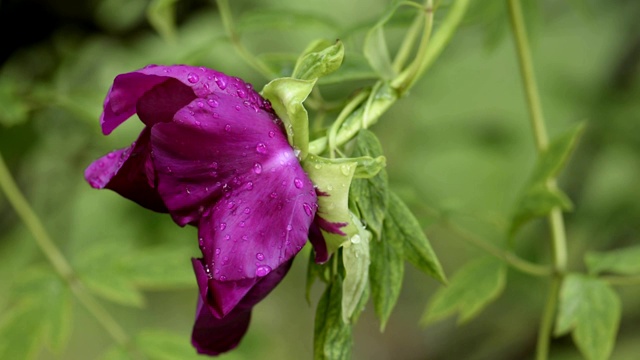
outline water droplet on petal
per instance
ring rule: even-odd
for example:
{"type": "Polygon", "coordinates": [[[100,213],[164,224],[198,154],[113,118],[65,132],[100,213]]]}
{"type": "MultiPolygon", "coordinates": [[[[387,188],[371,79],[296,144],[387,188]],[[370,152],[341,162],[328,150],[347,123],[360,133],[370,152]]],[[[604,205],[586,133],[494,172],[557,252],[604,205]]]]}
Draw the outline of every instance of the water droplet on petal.
{"type": "Polygon", "coordinates": [[[323,166],[319,164],[315,164],[314,167],[316,169],[321,169],[322,167],[323,166]]]}
{"type": "Polygon", "coordinates": [[[247,94],[245,90],[241,89],[238,89],[237,92],[238,97],[242,98],[242,99],[246,98],[247,94]]]}
{"type": "Polygon", "coordinates": [[[226,124],[224,129],[226,132],[230,132],[231,128],[231,125],[227,124],[226,124]]]}
{"type": "Polygon", "coordinates": [[[313,214],[313,210],[310,204],[307,203],[303,203],[303,207],[305,212],[308,216],[312,216],[313,214]]]}
{"type": "Polygon", "coordinates": [[[303,185],[303,181],[298,178],[295,178],[294,180],[294,184],[296,188],[300,189],[302,188],[304,184],[303,185]]]}
{"type": "Polygon", "coordinates": [[[251,211],[252,210],[248,207],[247,206],[244,210],[245,215],[246,214],[249,214],[251,211]]]}
{"type": "Polygon", "coordinates": [[[275,132],[273,131],[269,131],[268,136],[271,138],[275,137],[275,132]]]}
{"type": "Polygon", "coordinates": [[[246,185],[246,189],[248,190],[252,190],[253,188],[253,182],[248,182],[246,185]]]}
{"type": "Polygon", "coordinates": [[[226,229],[227,224],[223,222],[221,224],[220,222],[219,228],[221,231],[226,229]]]}
{"type": "Polygon", "coordinates": [[[360,243],[361,242],[361,238],[359,234],[356,234],[350,239],[351,243],[356,244],[360,243]]]}
{"type": "Polygon", "coordinates": [[[266,145],[263,143],[258,143],[256,146],[256,152],[261,154],[265,154],[267,151],[266,145]]]}
{"type": "Polygon", "coordinates": [[[203,237],[199,237],[198,242],[199,240],[199,245],[201,248],[204,244],[204,240],[203,237]]]}
{"type": "Polygon", "coordinates": [[[256,259],[260,261],[263,261],[265,257],[264,256],[262,253],[257,253],[256,255],[256,259]]]}
{"type": "Polygon", "coordinates": [[[286,228],[288,230],[286,231],[291,231],[293,228],[291,224],[288,224],[286,228]]]}
{"type": "Polygon", "coordinates": [[[236,111],[241,111],[241,109],[240,105],[236,105],[235,107],[236,111]]]}
{"type": "Polygon", "coordinates": [[[277,197],[277,193],[276,192],[272,192],[270,195],[271,198],[274,199],[277,197]]]}
{"type": "Polygon", "coordinates": [[[255,274],[259,277],[263,277],[267,275],[272,271],[271,267],[266,265],[257,266],[255,274]]]}
{"type": "Polygon", "coordinates": [[[221,90],[225,90],[227,86],[227,82],[226,78],[222,77],[215,77],[215,80],[214,80],[217,85],[221,90]]]}
{"type": "Polygon", "coordinates": [[[256,162],[253,166],[253,172],[257,174],[260,174],[262,171],[262,166],[261,164],[256,162]]]}
{"type": "Polygon", "coordinates": [[[220,248],[216,248],[215,251],[215,255],[220,255],[221,251],[221,250],[220,248]]]}
{"type": "Polygon", "coordinates": [[[221,274],[220,279],[221,281],[225,281],[226,280],[226,276],[222,275],[221,274]]]}
{"type": "Polygon", "coordinates": [[[199,80],[199,76],[197,74],[193,73],[189,73],[187,77],[188,82],[192,83],[193,84],[198,82],[199,80]]]}
{"type": "Polygon", "coordinates": [[[350,173],[350,169],[351,169],[350,165],[342,165],[341,167],[341,171],[343,175],[348,176],[350,173]]]}
{"type": "Polygon", "coordinates": [[[217,108],[219,105],[218,101],[214,99],[208,99],[207,102],[209,106],[213,108],[217,108]]]}

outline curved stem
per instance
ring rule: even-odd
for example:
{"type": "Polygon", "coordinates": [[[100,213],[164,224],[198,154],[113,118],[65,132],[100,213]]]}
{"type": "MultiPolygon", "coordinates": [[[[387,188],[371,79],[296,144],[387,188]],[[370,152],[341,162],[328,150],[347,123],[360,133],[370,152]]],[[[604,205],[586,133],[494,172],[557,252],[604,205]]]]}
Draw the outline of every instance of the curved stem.
{"type": "Polygon", "coordinates": [[[509,251],[506,251],[490,243],[485,241],[462,229],[456,225],[448,221],[447,220],[444,224],[447,229],[463,240],[483,250],[489,254],[504,261],[515,269],[527,274],[535,276],[544,277],[553,274],[553,269],[549,267],[533,263],[521,258],[515,254],[509,251]]]}
{"type": "MultiPolygon", "coordinates": [[[[548,141],[540,98],[535,77],[532,58],[523,18],[521,6],[519,0],[508,0],[509,14],[516,45],[519,64],[528,106],[536,147],[540,154],[548,148],[548,141]]],[[[565,228],[561,208],[555,207],[548,217],[551,234],[554,270],[556,274],[552,280],[538,338],[537,353],[537,360],[546,360],[548,356],[550,337],[558,299],[558,294],[562,279],[567,267],[567,245],[565,228]]],[[[555,186],[555,179],[551,179],[547,186],[555,186]]]]}
{"type": "Polygon", "coordinates": [[[247,50],[241,42],[239,37],[235,29],[231,12],[228,0],[216,0],[225,31],[226,31],[232,44],[235,48],[237,52],[251,67],[262,75],[268,80],[272,80],[275,76],[271,69],[247,50]]]}
{"type": "Polygon", "coordinates": [[[42,223],[25,198],[14,181],[6,164],[0,153],[0,188],[6,195],[9,202],[25,225],[29,230],[33,236],[38,246],[49,261],[57,274],[62,278],[82,305],[90,312],[118,344],[127,346],[129,342],[129,338],[123,329],[101,304],[89,293],[86,290],[75,274],[67,260],[49,236],[42,223]]]}

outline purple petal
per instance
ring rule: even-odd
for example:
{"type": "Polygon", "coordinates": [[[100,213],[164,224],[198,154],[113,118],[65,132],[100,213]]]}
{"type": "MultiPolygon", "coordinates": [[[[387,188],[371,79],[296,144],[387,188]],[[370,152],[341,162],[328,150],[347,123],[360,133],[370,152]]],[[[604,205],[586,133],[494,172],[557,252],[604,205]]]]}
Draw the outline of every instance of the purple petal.
{"type": "MultiPolygon", "coordinates": [[[[202,299],[207,297],[199,297],[196,318],[192,334],[192,343],[199,353],[211,355],[217,355],[236,347],[247,330],[249,324],[251,308],[270,293],[284,277],[292,265],[292,261],[288,261],[268,275],[258,280],[248,293],[232,311],[222,318],[215,316],[211,309],[202,299]]],[[[198,276],[201,291],[208,286],[208,282],[198,276]]],[[[194,267],[198,275],[201,262],[194,258],[194,267]]]]}
{"type": "Polygon", "coordinates": [[[314,222],[310,227],[309,235],[309,239],[314,249],[315,253],[315,257],[314,259],[316,263],[321,264],[325,263],[329,258],[326,242],[322,233],[319,226],[314,222]]]}
{"type": "Polygon", "coordinates": [[[251,310],[236,310],[224,318],[220,319],[213,316],[209,308],[203,302],[199,297],[198,301],[196,317],[192,332],[192,344],[200,354],[204,354],[214,356],[230,350],[236,347],[248,329],[251,315],[251,310]]]}
{"type": "Polygon", "coordinates": [[[155,176],[149,150],[149,132],[146,128],[140,135],[137,141],[127,148],[114,151],[93,162],[85,171],[85,178],[92,187],[97,189],[108,188],[133,201],[149,209],[160,212],[166,212],[167,209],[154,186],[155,176]]]}
{"type": "Polygon", "coordinates": [[[274,167],[266,166],[264,172],[248,178],[245,184],[229,191],[216,204],[199,222],[199,235],[206,267],[210,269],[212,293],[216,295],[212,301],[212,306],[223,315],[236,306],[241,297],[246,293],[246,288],[251,286],[250,281],[263,277],[294,257],[305,244],[314,213],[307,214],[304,207],[316,203],[312,184],[304,175],[296,160],[291,160],[290,164],[278,165],[274,167]],[[247,186],[249,182],[253,183],[252,187],[247,186]],[[232,286],[225,285],[228,281],[232,286]]]}

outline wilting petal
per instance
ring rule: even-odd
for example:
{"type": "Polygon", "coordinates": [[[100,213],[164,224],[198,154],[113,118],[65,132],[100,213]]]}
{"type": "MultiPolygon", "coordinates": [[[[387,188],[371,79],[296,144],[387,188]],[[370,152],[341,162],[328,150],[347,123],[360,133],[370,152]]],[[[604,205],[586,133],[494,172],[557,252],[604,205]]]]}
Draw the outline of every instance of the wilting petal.
{"type": "MultiPolygon", "coordinates": [[[[217,355],[236,347],[249,326],[251,308],[271,292],[283,278],[291,267],[293,260],[285,263],[264,277],[260,278],[233,310],[222,318],[215,316],[212,311],[202,299],[207,299],[206,295],[199,298],[195,322],[192,334],[192,343],[199,353],[211,355],[217,355]]],[[[198,276],[201,292],[207,293],[208,282],[198,276]]],[[[199,259],[193,259],[194,267],[197,273],[201,272],[202,266],[199,259]]]]}
{"type": "Polygon", "coordinates": [[[135,143],[128,148],[114,151],[95,161],[85,171],[85,178],[91,186],[98,189],[107,188],[116,191],[122,196],[131,200],[149,209],[160,212],[167,212],[166,208],[154,186],[154,169],[150,158],[149,139],[150,132],[145,128],[135,143]]]}

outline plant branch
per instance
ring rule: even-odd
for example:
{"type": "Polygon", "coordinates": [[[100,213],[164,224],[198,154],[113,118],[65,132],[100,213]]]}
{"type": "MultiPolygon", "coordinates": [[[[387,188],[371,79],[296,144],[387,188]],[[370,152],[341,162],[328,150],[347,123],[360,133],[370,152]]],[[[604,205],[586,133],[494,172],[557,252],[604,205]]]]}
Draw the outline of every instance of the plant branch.
{"type": "Polygon", "coordinates": [[[67,260],[49,236],[42,223],[25,198],[14,181],[6,164],[0,153],[0,188],[6,195],[9,202],[33,236],[37,244],[56,272],[69,287],[79,301],[97,320],[117,343],[126,347],[129,343],[129,338],[123,329],[101,304],[90,294],[79,280],[67,260]]]}
{"type": "MultiPolygon", "coordinates": [[[[548,146],[548,141],[540,98],[536,82],[529,42],[527,37],[521,5],[519,0],[508,0],[509,14],[516,45],[518,59],[529,111],[531,124],[538,153],[545,152],[548,146]]],[[[565,227],[561,209],[557,207],[551,210],[548,220],[551,230],[551,235],[553,258],[553,265],[555,272],[551,282],[547,303],[540,326],[537,348],[537,360],[543,360],[548,358],[550,337],[557,305],[559,289],[567,266],[567,251],[565,227]]],[[[551,187],[555,185],[555,179],[551,179],[547,185],[551,187]]]]}

